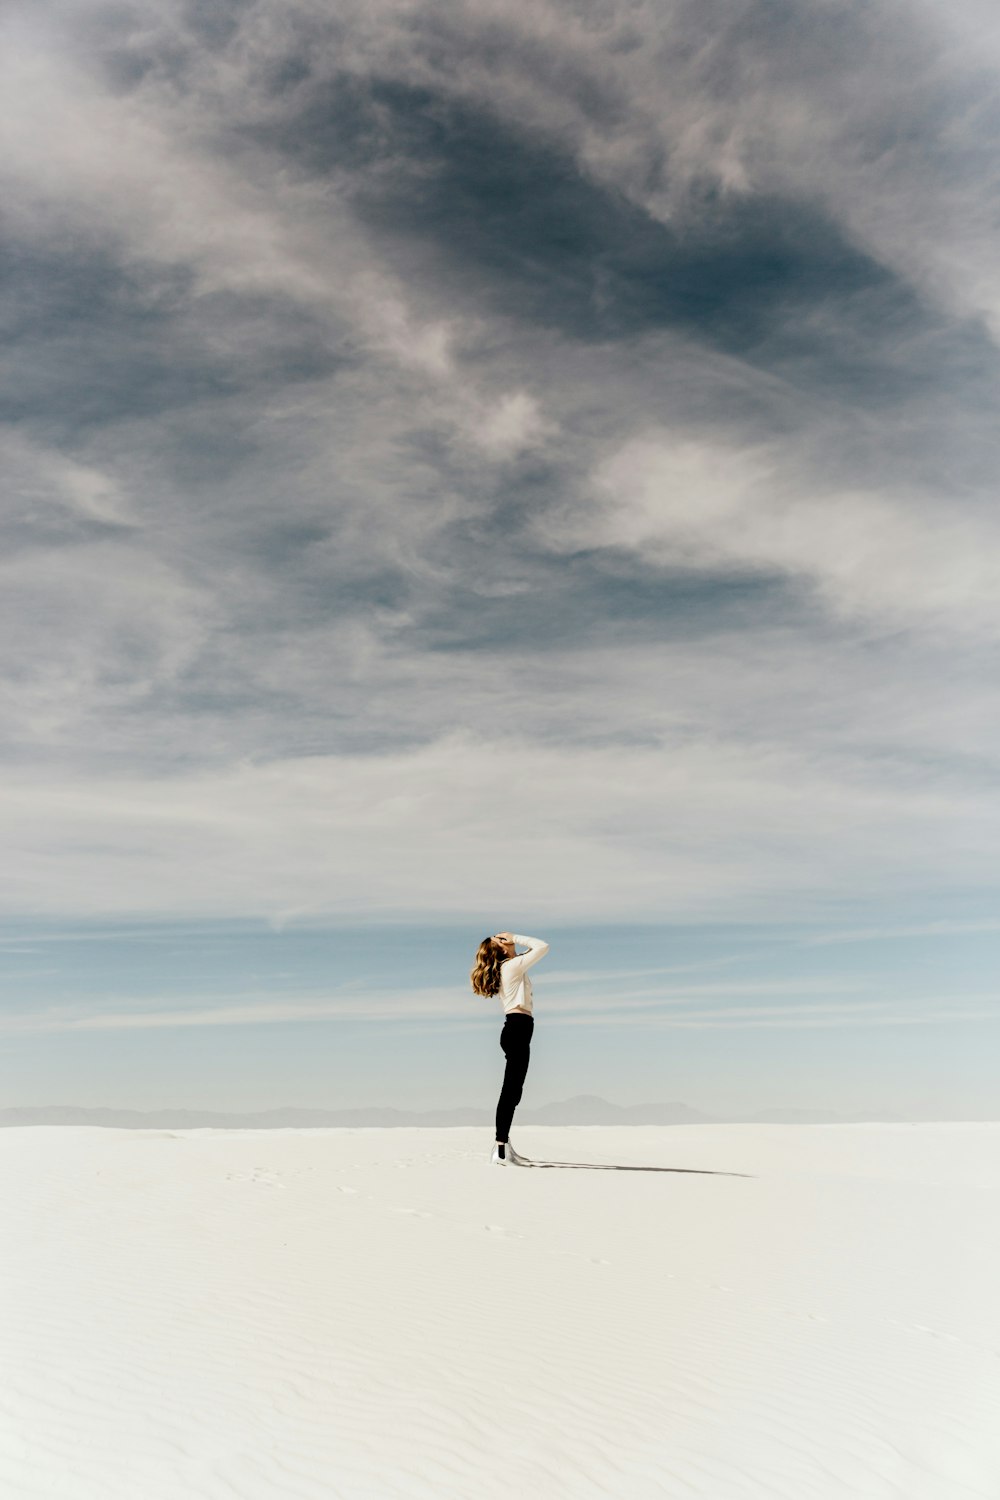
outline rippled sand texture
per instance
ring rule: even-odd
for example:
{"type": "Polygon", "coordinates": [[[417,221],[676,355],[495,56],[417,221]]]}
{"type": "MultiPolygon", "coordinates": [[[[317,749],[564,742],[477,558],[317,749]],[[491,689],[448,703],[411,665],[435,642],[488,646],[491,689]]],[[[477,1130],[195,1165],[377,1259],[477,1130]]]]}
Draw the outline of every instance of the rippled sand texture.
{"type": "Polygon", "coordinates": [[[3,1193],[0,1495],[58,1500],[491,1500],[688,1500],[958,1500],[1000,1497],[1000,1125],[523,1129],[513,1139],[534,1160],[575,1166],[491,1168],[489,1132],[472,1129],[135,1132],[77,1127],[0,1130],[0,1185],[3,1193]]]}

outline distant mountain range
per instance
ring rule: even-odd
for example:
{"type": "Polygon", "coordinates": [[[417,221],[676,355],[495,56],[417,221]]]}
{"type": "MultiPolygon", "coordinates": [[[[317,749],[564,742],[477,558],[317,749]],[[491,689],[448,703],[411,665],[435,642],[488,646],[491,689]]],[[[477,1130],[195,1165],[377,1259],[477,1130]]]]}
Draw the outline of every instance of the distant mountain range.
{"type": "MultiPolygon", "coordinates": [[[[0,1109],[0,1126],[92,1126],[145,1129],[253,1129],[343,1127],[393,1127],[492,1126],[494,1117],[492,1109],[468,1107],[418,1112],[376,1107],[356,1109],[308,1109],[289,1107],[250,1113],[232,1113],[203,1110],[165,1109],[141,1111],[59,1105],[0,1109]]],[[[532,1109],[519,1109],[517,1117],[519,1123],[556,1126],[616,1125],[627,1126],[726,1123],[856,1123],[863,1120],[898,1121],[898,1115],[859,1116],[840,1115],[828,1110],[769,1110],[733,1117],[711,1116],[681,1103],[654,1103],[631,1106],[618,1106],[598,1096],[584,1095],[532,1109]]]]}

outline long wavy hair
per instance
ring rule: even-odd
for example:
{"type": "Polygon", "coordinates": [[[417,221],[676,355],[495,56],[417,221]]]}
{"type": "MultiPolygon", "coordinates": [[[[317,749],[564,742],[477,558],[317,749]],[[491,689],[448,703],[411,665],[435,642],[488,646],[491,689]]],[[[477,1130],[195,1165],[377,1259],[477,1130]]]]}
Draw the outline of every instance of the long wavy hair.
{"type": "Polygon", "coordinates": [[[508,956],[492,937],[487,937],[480,943],[470,977],[473,991],[478,995],[488,997],[497,995],[500,991],[500,967],[508,956]]]}

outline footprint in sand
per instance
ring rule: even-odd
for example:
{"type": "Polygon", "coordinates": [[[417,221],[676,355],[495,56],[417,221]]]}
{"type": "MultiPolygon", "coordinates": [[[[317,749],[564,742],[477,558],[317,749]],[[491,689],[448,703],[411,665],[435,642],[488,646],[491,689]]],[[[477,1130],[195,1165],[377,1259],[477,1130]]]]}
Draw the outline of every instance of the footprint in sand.
{"type": "Polygon", "coordinates": [[[241,1182],[250,1182],[265,1186],[284,1189],[285,1184],[279,1180],[279,1174],[255,1167],[252,1172],[234,1173],[227,1174],[227,1180],[241,1182]]]}

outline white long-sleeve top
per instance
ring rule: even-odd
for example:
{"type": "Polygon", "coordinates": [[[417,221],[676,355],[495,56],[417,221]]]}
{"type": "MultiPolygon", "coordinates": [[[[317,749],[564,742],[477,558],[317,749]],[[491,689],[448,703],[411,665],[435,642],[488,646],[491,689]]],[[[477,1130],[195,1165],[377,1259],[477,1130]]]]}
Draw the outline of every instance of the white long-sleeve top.
{"type": "Polygon", "coordinates": [[[528,951],[505,960],[500,969],[500,995],[505,1014],[516,1009],[526,1010],[530,1014],[533,1010],[533,1000],[531,982],[526,971],[549,951],[549,944],[542,940],[522,935],[512,934],[515,946],[526,947],[528,951]]]}

